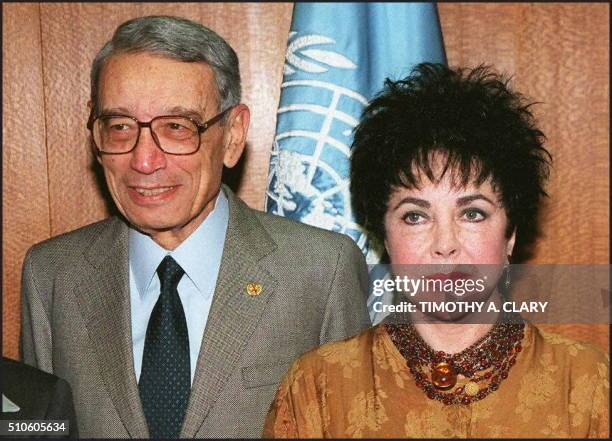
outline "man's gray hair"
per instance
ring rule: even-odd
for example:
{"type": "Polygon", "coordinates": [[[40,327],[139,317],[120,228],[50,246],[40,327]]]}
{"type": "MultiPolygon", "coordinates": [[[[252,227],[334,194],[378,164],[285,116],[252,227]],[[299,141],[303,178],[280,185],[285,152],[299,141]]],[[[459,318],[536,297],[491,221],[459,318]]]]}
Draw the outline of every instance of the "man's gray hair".
{"type": "Polygon", "coordinates": [[[184,18],[169,16],[148,16],[132,19],[121,24],[116,30],[111,40],[106,43],[96,56],[92,64],[91,75],[91,99],[94,114],[99,113],[99,83],[101,72],[107,60],[114,55],[129,53],[150,53],[185,62],[203,62],[210,66],[213,72],[219,98],[219,111],[238,104],[241,98],[240,78],[238,56],[226,41],[213,31],[196,22],[184,18]]]}

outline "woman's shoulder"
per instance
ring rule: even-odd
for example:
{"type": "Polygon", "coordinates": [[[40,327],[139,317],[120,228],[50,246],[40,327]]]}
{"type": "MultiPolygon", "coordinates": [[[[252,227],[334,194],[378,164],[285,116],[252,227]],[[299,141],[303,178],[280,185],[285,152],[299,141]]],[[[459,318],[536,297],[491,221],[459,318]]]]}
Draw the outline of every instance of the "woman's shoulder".
{"type": "Polygon", "coordinates": [[[363,360],[369,358],[374,341],[382,330],[380,325],[369,328],[352,337],[337,341],[326,343],[307,352],[302,355],[295,361],[288,374],[290,378],[302,377],[305,373],[312,374],[334,370],[351,370],[360,366],[363,364],[363,360]]]}
{"type": "Polygon", "coordinates": [[[576,340],[554,332],[532,325],[534,336],[534,342],[540,349],[544,357],[550,357],[558,362],[562,362],[571,366],[573,370],[583,371],[588,370],[597,372],[606,376],[609,365],[609,354],[597,346],[591,343],[576,340]]]}

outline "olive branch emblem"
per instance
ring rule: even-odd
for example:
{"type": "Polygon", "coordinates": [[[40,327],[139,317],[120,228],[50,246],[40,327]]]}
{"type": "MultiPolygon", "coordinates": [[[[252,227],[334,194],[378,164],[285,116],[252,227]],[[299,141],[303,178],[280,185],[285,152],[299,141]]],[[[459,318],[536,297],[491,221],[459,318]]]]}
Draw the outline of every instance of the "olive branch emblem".
{"type": "Polygon", "coordinates": [[[313,48],[305,49],[316,45],[336,44],[335,40],[326,36],[312,34],[294,38],[297,32],[293,31],[289,33],[289,42],[286,53],[284,68],[284,75],[291,75],[296,73],[296,69],[311,73],[323,73],[328,71],[330,67],[345,69],[355,69],[357,66],[349,59],[338,52],[322,49],[313,48]]]}

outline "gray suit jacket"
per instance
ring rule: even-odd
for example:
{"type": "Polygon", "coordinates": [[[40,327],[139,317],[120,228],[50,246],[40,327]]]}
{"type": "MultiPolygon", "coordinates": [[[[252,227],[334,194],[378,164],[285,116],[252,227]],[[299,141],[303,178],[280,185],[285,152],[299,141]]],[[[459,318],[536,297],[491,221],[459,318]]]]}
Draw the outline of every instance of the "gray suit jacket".
{"type": "MultiPolygon", "coordinates": [[[[250,209],[226,188],[229,201],[229,222],[218,279],[204,334],[181,437],[261,437],[264,419],[278,383],[292,362],[302,353],[325,342],[352,336],[370,324],[366,308],[367,270],[362,254],[350,238],[250,209]],[[262,284],[263,289],[258,296],[247,295],[246,285],[251,282],[262,284]]],[[[129,297],[128,227],[121,219],[111,218],[34,245],[26,254],[22,276],[22,348],[24,361],[68,380],[73,390],[80,435],[84,437],[149,437],[148,429],[141,405],[133,365],[129,297]]]]}

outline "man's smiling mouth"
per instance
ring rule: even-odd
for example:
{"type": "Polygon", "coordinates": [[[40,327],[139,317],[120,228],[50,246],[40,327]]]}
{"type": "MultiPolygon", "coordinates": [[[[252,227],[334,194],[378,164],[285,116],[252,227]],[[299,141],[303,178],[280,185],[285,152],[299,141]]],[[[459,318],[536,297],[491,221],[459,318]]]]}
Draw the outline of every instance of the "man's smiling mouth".
{"type": "Polygon", "coordinates": [[[146,196],[153,196],[158,195],[176,188],[176,186],[169,186],[165,187],[146,188],[140,187],[132,187],[133,191],[134,190],[141,195],[146,196]]]}

